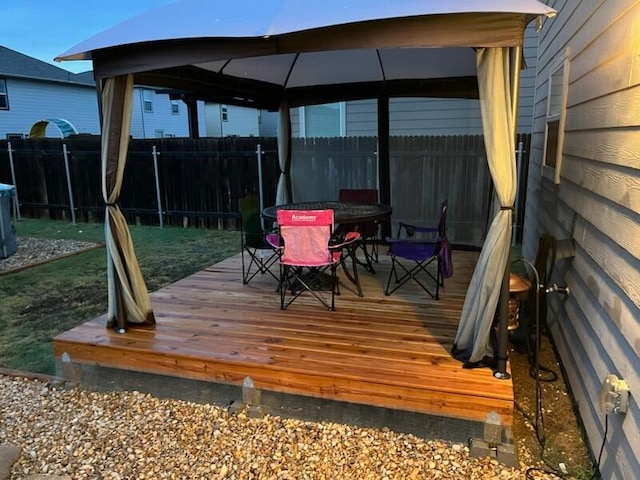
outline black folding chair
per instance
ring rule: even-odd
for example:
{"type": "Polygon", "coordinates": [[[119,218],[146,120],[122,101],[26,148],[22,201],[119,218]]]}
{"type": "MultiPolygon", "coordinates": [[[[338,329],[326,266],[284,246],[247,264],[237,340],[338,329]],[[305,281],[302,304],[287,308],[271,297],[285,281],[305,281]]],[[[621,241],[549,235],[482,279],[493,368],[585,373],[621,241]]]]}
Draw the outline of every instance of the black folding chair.
{"type": "Polygon", "coordinates": [[[243,283],[248,284],[258,273],[263,274],[268,273],[278,282],[280,277],[270,270],[278,260],[278,253],[265,239],[265,233],[262,228],[259,204],[259,200],[257,195],[251,195],[239,199],[239,206],[242,222],[242,259],[243,283]],[[244,260],[247,255],[247,261],[244,260]]]}

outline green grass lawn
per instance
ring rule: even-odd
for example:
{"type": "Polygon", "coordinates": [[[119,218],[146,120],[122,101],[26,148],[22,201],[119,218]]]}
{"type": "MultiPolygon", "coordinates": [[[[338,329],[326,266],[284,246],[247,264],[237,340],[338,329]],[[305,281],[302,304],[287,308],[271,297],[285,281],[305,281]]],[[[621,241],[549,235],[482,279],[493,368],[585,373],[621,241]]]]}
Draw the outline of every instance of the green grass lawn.
{"type": "MultiPolygon", "coordinates": [[[[34,373],[54,374],[54,361],[52,347],[52,337],[86,321],[107,312],[106,249],[102,247],[15,272],[0,275],[0,367],[15,369],[34,373]]],[[[161,228],[154,226],[130,226],[137,256],[149,291],[153,291],[187,276],[240,251],[240,232],[169,227],[161,228]]],[[[104,243],[104,224],[73,224],[69,222],[35,219],[22,219],[15,223],[17,237],[60,238],[104,243]]]]}

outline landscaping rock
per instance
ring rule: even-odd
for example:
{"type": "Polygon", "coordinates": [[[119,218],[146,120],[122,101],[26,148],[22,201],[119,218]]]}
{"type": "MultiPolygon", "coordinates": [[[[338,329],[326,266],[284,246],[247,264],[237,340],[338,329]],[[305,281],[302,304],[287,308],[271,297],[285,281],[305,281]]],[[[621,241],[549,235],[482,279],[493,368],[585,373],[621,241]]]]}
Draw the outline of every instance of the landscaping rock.
{"type": "MultiPolygon", "coordinates": [[[[525,468],[510,468],[494,458],[472,458],[467,445],[423,439],[385,429],[356,428],[340,424],[308,422],[267,415],[263,418],[251,418],[245,410],[232,416],[222,407],[159,398],[137,392],[98,393],[76,388],[64,388],[38,380],[0,375],[0,440],[22,445],[23,453],[12,467],[13,478],[35,480],[106,479],[242,479],[246,478],[287,479],[309,478],[320,479],[504,479],[526,480],[525,468]]],[[[556,477],[542,473],[536,479],[552,479],[556,477]]]]}
{"type": "Polygon", "coordinates": [[[10,474],[11,468],[21,455],[21,449],[19,446],[12,444],[0,444],[0,480],[7,480],[10,478],[10,474]]]}

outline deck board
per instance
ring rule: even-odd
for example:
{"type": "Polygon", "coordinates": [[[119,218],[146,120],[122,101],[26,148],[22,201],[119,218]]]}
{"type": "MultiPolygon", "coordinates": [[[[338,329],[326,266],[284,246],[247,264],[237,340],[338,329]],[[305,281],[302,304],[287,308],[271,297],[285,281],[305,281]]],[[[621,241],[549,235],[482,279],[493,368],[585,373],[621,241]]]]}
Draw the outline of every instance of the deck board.
{"type": "Polygon", "coordinates": [[[479,422],[483,422],[490,411],[497,412],[506,426],[511,426],[513,415],[513,386],[511,380],[496,380],[489,369],[465,369],[450,354],[467,288],[478,254],[474,252],[454,251],[455,275],[446,281],[439,301],[428,298],[419,288],[407,285],[391,296],[385,296],[383,291],[390,265],[384,255],[376,266],[377,275],[359,272],[365,297],[358,297],[348,285],[342,285],[335,312],[326,311],[315,299],[300,298],[285,311],[280,310],[275,281],[267,275],[255,277],[249,285],[242,285],[240,255],[232,257],[152,293],[151,298],[157,324],[153,327],[130,328],[124,335],[105,329],[105,317],[94,319],[54,338],[54,351],[58,359],[63,355],[76,364],[97,365],[126,370],[238,385],[249,375],[259,389],[479,422]]]}

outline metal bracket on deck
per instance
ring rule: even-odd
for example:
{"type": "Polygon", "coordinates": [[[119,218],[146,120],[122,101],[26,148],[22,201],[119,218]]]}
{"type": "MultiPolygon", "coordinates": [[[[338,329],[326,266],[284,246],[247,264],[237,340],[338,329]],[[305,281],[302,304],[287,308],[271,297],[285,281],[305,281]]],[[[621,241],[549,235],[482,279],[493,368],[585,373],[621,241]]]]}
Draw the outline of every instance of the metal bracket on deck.
{"type": "Polygon", "coordinates": [[[253,380],[248,376],[243,380],[242,391],[242,401],[233,401],[229,407],[229,414],[236,414],[242,411],[246,410],[247,414],[250,418],[261,418],[265,415],[264,408],[261,404],[261,391],[255,387],[253,380]]]}
{"type": "Polygon", "coordinates": [[[492,411],[487,416],[484,424],[483,439],[470,439],[469,442],[470,455],[474,457],[487,457],[495,458],[498,462],[511,467],[518,467],[517,452],[513,439],[511,430],[503,427],[499,414],[492,411]]]}

